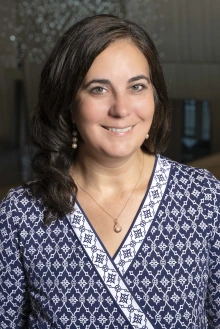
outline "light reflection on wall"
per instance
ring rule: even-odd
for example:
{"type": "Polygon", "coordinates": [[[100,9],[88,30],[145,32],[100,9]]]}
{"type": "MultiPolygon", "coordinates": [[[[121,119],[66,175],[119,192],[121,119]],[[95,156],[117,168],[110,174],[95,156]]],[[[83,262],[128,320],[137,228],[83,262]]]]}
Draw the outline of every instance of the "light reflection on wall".
{"type": "MultiPolygon", "coordinates": [[[[60,0],[55,0],[48,2],[40,0],[24,1],[18,0],[14,0],[0,5],[0,12],[4,13],[2,22],[0,23],[3,27],[0,35],[2,39],[10,39],[15,45],[17,49],[16,61],[19,67],[25,57],[30,62],[40,64],[44,61],[47,55],[51,50],[58,37],[74,23],[87,16],[106,13],[122,16],[120,1],[82,0],[68,0],[64,2],[60,0]]],[[[10,53],[11,49],[2,49],[0,51],[1,59],[7,62],[7,58],[10,53]]]]}
{"type": "MultiPolygon", "coordinates": [[[[149,33],[158,49],[160,57],[164,59],[165,55],[161,48],[162,41],[162,36],[165,30],[165,16],[161,9],[161,4],[162,0],[158,1],[154,0],[126,0],[126,18],[127,18],[139,24],[149,33]]],[[[169,0],[164,0],[165,3],[169,0]]]]}

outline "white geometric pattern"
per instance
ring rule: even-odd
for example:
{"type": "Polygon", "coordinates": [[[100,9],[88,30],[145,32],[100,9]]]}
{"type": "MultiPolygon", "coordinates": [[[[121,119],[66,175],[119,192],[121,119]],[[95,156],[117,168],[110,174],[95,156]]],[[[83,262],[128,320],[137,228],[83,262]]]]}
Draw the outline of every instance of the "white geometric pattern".
{"type": "Polygon", "coordinates": [[[153,329],[153,327],[142,310],[141,310],[120,276],[115,267],[113,263],[110,259],[108,255],[104,250],[99,240],[90,226],[86,218],[77,206],[75,212],[68,217],[78,238],[81,242],[91,261],[103,280],[106,286],[115,300],[117,304],[121,309],[124,314],[131,324],[133,329],[153,329]]]}
{"type": "Polygon", "coordinates": [[[11,191],[1,204],[0,211],[0,322],[1,328],[16,328],[43,329],[47,328],[88,329],[112,329],[151,328],[196,329],[220,329],[220,182],[206,171],[178,164],[161,156],[157,156],[157,163],[150,188],[129,232],[115,258],[110,258],[80,208],[71,215],[53,223],[48,227],[43,225],[44,208],[41,201],[34,198],[28,189],[19,188],[11,191]],[[154,218],[148,223],[146,208],[153,198],[148,198],[155,183],[155,177],[160,171],[167,181],[157,187],[160,194],[158,205],[154,208],[154,218]],[[124,268],[120,263],[124,249],[130,247],[133,253],[133,260],[124,263],[124,268]],[[145,221],[146,225],[143,238],[133,232],[138,229],[137,225],[145,221]],[[138,248],[135,247],[135,236],[137,240],[138,248]],[[169,165],[171,169],[168,177],[169,165]]]}
{"type": "Polygon", "coordinates": [[[163,197],[166,188],[171,166],[169,162],[162,158],[158,157],[156,163],[156,165],[152,179],[152,181],[149,186],[149,190],[147,194],[146,198],[140,208],[139,214],[135,220],[131,230],[116,256],[114,261],[118,269],[122,275],[125,273],[134,259],[142,243],[145,238],[153,220],[155,217],[159,206],[163,197]]]}
{"type": "Polygon", "coordinates": [[[220,328],[220,254],[219,250],[220,232],[220,183],[206,171],[172,163],[172,171],[164,199],[161,204],[157,215],[152,223],[151,229],[142,246],[142,251],[138,253],[135,261],[125,274],[125,280],[129,283],[129,287],[134,293],[136,298],[141,301],[142,310],[150,310],[149,314],[151,323],[160,328],[220,328]]]}

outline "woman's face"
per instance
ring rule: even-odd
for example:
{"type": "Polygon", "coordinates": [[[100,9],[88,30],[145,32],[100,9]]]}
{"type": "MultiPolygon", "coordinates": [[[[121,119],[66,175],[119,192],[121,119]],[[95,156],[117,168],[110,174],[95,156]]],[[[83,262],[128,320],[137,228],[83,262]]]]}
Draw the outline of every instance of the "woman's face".
{"type": "Polygon", "coordinates": [[[127,40],[121,40],[113,43],[96,57],[85,77],[77,95],[77,107],[73,114],[73,122],[75,123],[83,141],[79,146],[80,153],[96,157],[101,155],[115,158],[122,157],[127,157],[138,151],[150,129],[153,118],[155,105],[154,102],[153,87],[150,80],[150,75],[148,63],[145,57],[135,44],[127,40]]]}

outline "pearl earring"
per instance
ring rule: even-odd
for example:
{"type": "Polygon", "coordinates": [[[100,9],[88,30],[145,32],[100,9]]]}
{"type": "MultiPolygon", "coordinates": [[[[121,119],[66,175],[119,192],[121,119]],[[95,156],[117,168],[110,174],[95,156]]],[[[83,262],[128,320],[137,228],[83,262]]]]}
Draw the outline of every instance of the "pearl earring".
{"type": "Polygon", "coordinates": [[[77,148],[78,144],[77,145],[78,139],[77,137],[78,133],[76,129],[75,127],[74,130],[72,133],[73,136],[72,141],[72,148],[75,149],[77,148]]]}
{"type": "Polygon", "coordinates": [[[145,138],[147,140],[149,138],[149,134],[147,134],[145,138]]]}

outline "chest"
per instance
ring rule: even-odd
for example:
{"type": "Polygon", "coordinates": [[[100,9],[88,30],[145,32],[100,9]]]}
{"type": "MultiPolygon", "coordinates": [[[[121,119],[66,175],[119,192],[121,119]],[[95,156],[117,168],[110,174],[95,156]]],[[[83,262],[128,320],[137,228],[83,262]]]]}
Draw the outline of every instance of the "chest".
{"type": "Polygon", "coordinates": [[[120,309],[127,309],[127,303],[134,300],[134,306],[141,307],[141,314],[147,314],[151,322],[156,320],[167,327],[166,317],[157,320],[157,315],[162,312],[179,314],[179,305],[181,305],[181,322],[183,328],[190,328],[188,320],[183,317],[186,312],[194,322],[199,321],[206,294],[209,269],[209,248],[208,244],[209,236],[209,230],[205,224],[204,216],[187,208],[182,213],[181,206],[174,211],[174,205],[169,197],[157,203],[154,194],[154,200],[146,199],[114,256],[111,257],[83,211],[78,207],[74,213],[49,228],[39,228],[35,230],[34,234],[24,235],[25,241],[23,251],[24,264],[30,284],[30,291],[33,307],[37,309],[41,304],[48,314],[58,309],[69,318],[66,310],[78,310],[77,318],[81,317],[82,310],[88,309],[84,313],[85,317],[90,314],[104,307],[109,317],[114,313],[114,303],[118,304],[120,309]]]}
{"type": "Polygon", "coordinates": [[[109,255],[113,257],[123,241],[132,225],[139,213],[142,203],[144,197],[146,192],[146,186],[143,186],[134,192],[131,198],[129,198],[129,194],[122,198],[116,197],[112,199],[105,200],[99,200],[99,205],[88,197],[83,196],[83,199],[79,196],[80,204],[82,211],[95,232],[102,242],[109,255]]]}

